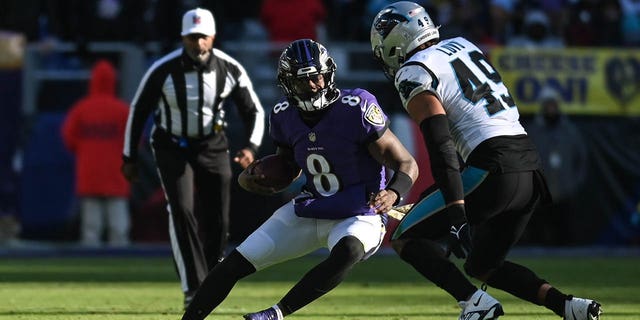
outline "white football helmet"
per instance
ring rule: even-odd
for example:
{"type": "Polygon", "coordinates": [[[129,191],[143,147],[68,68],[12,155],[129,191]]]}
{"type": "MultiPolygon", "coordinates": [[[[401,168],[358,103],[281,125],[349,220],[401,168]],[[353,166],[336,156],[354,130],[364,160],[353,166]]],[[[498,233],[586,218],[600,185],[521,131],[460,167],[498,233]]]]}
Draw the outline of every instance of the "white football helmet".
{"type": "Polygon", "coordinates": [[[389,5],[382,9],[376,16],[373,21],[370,34],[371,45],[375,58],[382,62],[385,74],[388,78],[393,80],[396,72],[405,61],[408,54],[422,44],[440,37],[438,28],[423,7],[415,3],[408,1],[400,1],[389,5]]]}
{"type": "Polygon", "coordinates": [[[297,106],[304,111],[310,112],[320,110],[325,108],[339,98],[340,93],[336,86],[334,79],[335,73],[337,68],[334,60],[330,57],[326,48],[318,42],[308,39],[295,40],[287,46],[282,53],[279,60],[278,71],[278,82],[286,97],[291,100],[295,101],[297,106]],[[307,82],[311,79],[319,75],[323,76],[325,85],[323,89],[315,93],[309,92],[307,82]]]}

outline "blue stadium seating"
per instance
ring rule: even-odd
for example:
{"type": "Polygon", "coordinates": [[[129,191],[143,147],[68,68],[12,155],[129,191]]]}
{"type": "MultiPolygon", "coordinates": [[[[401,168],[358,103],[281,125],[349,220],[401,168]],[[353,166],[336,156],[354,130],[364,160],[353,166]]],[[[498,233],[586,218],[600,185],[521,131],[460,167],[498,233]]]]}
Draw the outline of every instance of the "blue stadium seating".
{"type": "Polygon", "coordinates": [[[64,240],[73,237],[72,225],[74,218],[74,159],[63,145],[60,133],[60,128],[65,116],[64,112],[44,112],[38,114],[33,121],[30,135],[24,150],[23,169],[21,179],[21,207],[22,237],[30,239],[53,240],[64,240]]]}

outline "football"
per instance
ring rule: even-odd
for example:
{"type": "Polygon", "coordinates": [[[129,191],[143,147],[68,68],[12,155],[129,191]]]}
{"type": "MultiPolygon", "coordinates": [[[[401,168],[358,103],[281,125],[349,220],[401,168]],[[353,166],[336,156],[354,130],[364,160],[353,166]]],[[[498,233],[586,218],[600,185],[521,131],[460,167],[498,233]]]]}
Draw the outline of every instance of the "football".
{"type": "Polygon", "coordinates": [[[283,158],[279,155],[275,154],[271,154],[255,161],[251,164],[239,175],[238,180],[239,185],[247,191],[260,194],[269,195],[282,191],[294,181],[300,175],[300,170],[290,164],[283,158]]]}

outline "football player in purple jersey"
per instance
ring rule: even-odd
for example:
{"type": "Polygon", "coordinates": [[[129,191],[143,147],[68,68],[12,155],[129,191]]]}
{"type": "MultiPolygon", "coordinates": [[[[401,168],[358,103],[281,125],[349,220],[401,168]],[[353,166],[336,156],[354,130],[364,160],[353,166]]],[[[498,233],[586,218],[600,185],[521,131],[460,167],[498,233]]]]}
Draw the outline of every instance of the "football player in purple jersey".
{"type": "Polygon", "coordinates": [[[323,261],[307,272],[289,292],[274,306],[258,312],[244,315],[244,319],[259,320],[280,319],[300,309],[335,288],[345,277],[355,264],[377,252],[385,233],[385,213],[402,200],[402,196],[408,192],[418,175],[418,168],[415,160],[389,128],[389,120],[379,105],[375,96],[363,89],[337,89],[334,80],[336,65],[324,46],[312,40],[302,39],[293,42],[286,47],[279,60],[278,83],[285,95],[273,108],[270,114],[270,135],[277,146],[277,153],[284,156],[294,166],[301,169],[306,181],[302,193],[275,211],[272,216],[211,271],[197,292],[182,319],[203,319],[224,300],[238,280],[262,269],[312,252],[321,248],[328,248],[331,252],[323,261]]]}

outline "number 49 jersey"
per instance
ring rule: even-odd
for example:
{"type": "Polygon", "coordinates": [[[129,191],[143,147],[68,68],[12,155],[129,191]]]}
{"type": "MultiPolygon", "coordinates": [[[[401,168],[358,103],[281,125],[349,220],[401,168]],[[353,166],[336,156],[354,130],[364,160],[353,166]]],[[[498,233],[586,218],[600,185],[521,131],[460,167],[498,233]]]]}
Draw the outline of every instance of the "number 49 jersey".
{"type": "Polygon", "coordinates": [[[292,149],[296,162],[305,174],[307,197],[297,197],[295,208],[298,216],[328,219],[335,219],[358,215],[376,214],[367,204],[369,194],[383,189],[386,181],[384,168],[369,154],[368,145],[382,136],[389,124],[387,117],[379,106],[375,96],[363,89],[351,90],[341,90],[339,99],[328,106],[317,123],[311,126],[307,125],[301,117],[299,109],[284,98],[273,108],[269,119],[271,137],[277,145],[292,149]]]}
{"type": "Polygon", "coordinates": [[[501,77],[478,47],[461,37],[441,41],[437,44],[417,53],[404,63],[395,76],[395,84],[405,109],[410,100],[416,95],[424,91],[429,91],[436,95],[443,105],[449,121],[451,133],[456,147],[465,162],[472,150],[483,141],[496,136],[527,134],[519,121],[519,112],[501,77]]]}

